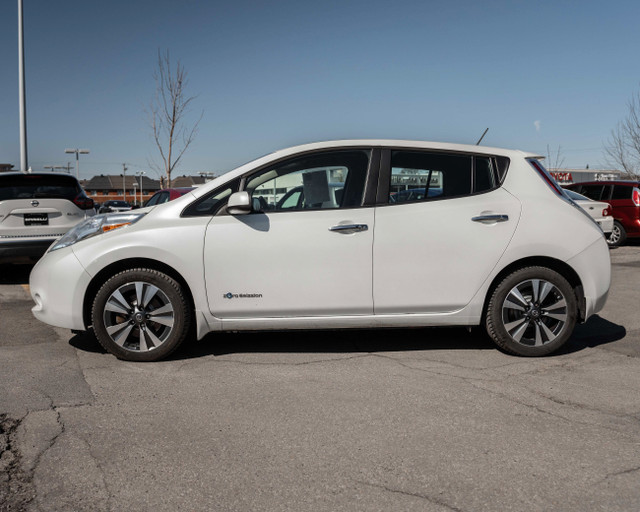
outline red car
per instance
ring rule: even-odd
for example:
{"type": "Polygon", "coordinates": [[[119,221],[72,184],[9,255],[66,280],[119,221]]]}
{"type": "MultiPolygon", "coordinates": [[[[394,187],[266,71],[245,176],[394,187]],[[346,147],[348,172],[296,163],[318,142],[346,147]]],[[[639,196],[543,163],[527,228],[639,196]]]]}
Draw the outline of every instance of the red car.
{"type": "Polygon", "coordinates": [[[591,199],[608,203],[611,207],[611,214],[614,218],[614,227],[608,238],[609,246],[619,246],[628,238],[640,238],[640,181],[601,181],[599,182],[587,182],[571,184],[565,187],[591,199]]]}
{"type": "Polygon", "coordinates": [[[178,198],[191,191],[194,190],[194,187],[184,187],[182,188],[173,188],[160,190],[154,194],[151,198],[144,203],[144,206],[152,206],[168,202],[178,198]]]}

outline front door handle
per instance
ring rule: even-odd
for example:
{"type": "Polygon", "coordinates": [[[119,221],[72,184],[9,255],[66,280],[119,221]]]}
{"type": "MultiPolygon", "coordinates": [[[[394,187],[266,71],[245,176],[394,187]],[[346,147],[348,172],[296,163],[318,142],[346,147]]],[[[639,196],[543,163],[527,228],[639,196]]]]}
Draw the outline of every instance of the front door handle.
{"type": "Polygon", "coordinates": [[[474,217],[471,220],[475,222],[480,222],[486,224],[491,224],[501,222],[505,222],[509,220],[508,215],[504,214],[485,214],[487,215],[482,215],[474,217]]]}
{"type": "Polygon", "coordinates": [[[368,225],[364,224],[346,224],[344,225],[338,225],[330,227],[329,231],[342,233],[343,234],[348,234],[357,232],[368,231],[368,225]]]}

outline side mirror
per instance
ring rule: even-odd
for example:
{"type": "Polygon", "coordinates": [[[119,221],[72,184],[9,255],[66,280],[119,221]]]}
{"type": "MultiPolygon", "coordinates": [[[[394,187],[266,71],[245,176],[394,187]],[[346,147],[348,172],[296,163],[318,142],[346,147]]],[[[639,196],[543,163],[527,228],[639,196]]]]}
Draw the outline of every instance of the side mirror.
{"type": "Polygon", "coordinates": [[[252,203],[251,198],[248,192],[242,191],[244,192],[237,192],[232,194],[229,198],[226,210],[229,214],[234,215],[242,215],[246,214],[251,213],[252,209],[252,203]]]}

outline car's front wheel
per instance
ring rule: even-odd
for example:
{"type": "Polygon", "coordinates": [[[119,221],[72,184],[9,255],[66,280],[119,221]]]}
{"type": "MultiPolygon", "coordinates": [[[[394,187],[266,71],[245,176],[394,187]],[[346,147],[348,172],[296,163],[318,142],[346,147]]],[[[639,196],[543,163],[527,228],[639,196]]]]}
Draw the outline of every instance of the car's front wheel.
{"type": "Polygon", "coordinates": [[[506,351],[520,356],[539,356],[546,355],[559,349],[571,336],[578,316],[577,300],[573,288],[565,278],[554,270],[544,267],[527,267],[515,271],[503,279],[494,290],[490,299],[485,320],[487,331],[495,343],[506,351]]]}
{"type": "Polygon", "coordinates": [[[188,333],[191,316],[191,307],[180,284],[170,276],[152,269],[139,268],[120,272],[106,281],[96,295],[92,309],[92,323],[97,339],[104,348],[121,359],[133,361],[154,361],[166,357],[180,345],[188,333]]]}

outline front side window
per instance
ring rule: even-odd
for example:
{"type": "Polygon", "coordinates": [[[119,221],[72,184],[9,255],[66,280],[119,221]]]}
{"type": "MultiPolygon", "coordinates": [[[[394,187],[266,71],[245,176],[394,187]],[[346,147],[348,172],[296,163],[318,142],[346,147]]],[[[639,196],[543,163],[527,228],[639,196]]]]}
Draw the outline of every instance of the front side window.
{"type": "Polygon", "coordinates": [[[293,159],[262,170],[247,178],[245,189],[252,195],[254,210],[264,212],[291,211],[344,208],[361,206],[362,202],[370,156],[369,151],[361,150],[345,150],[313,154],[293,159]]]}
{"type": "Polygon", "coordinates": [[[389,203],[401,203],[419,201],[435,198],[449,198],[467,195],[472,192],[472,156],[421,152],[394,151],[391,155],[391,179],[389,191],[389,203]]]}

